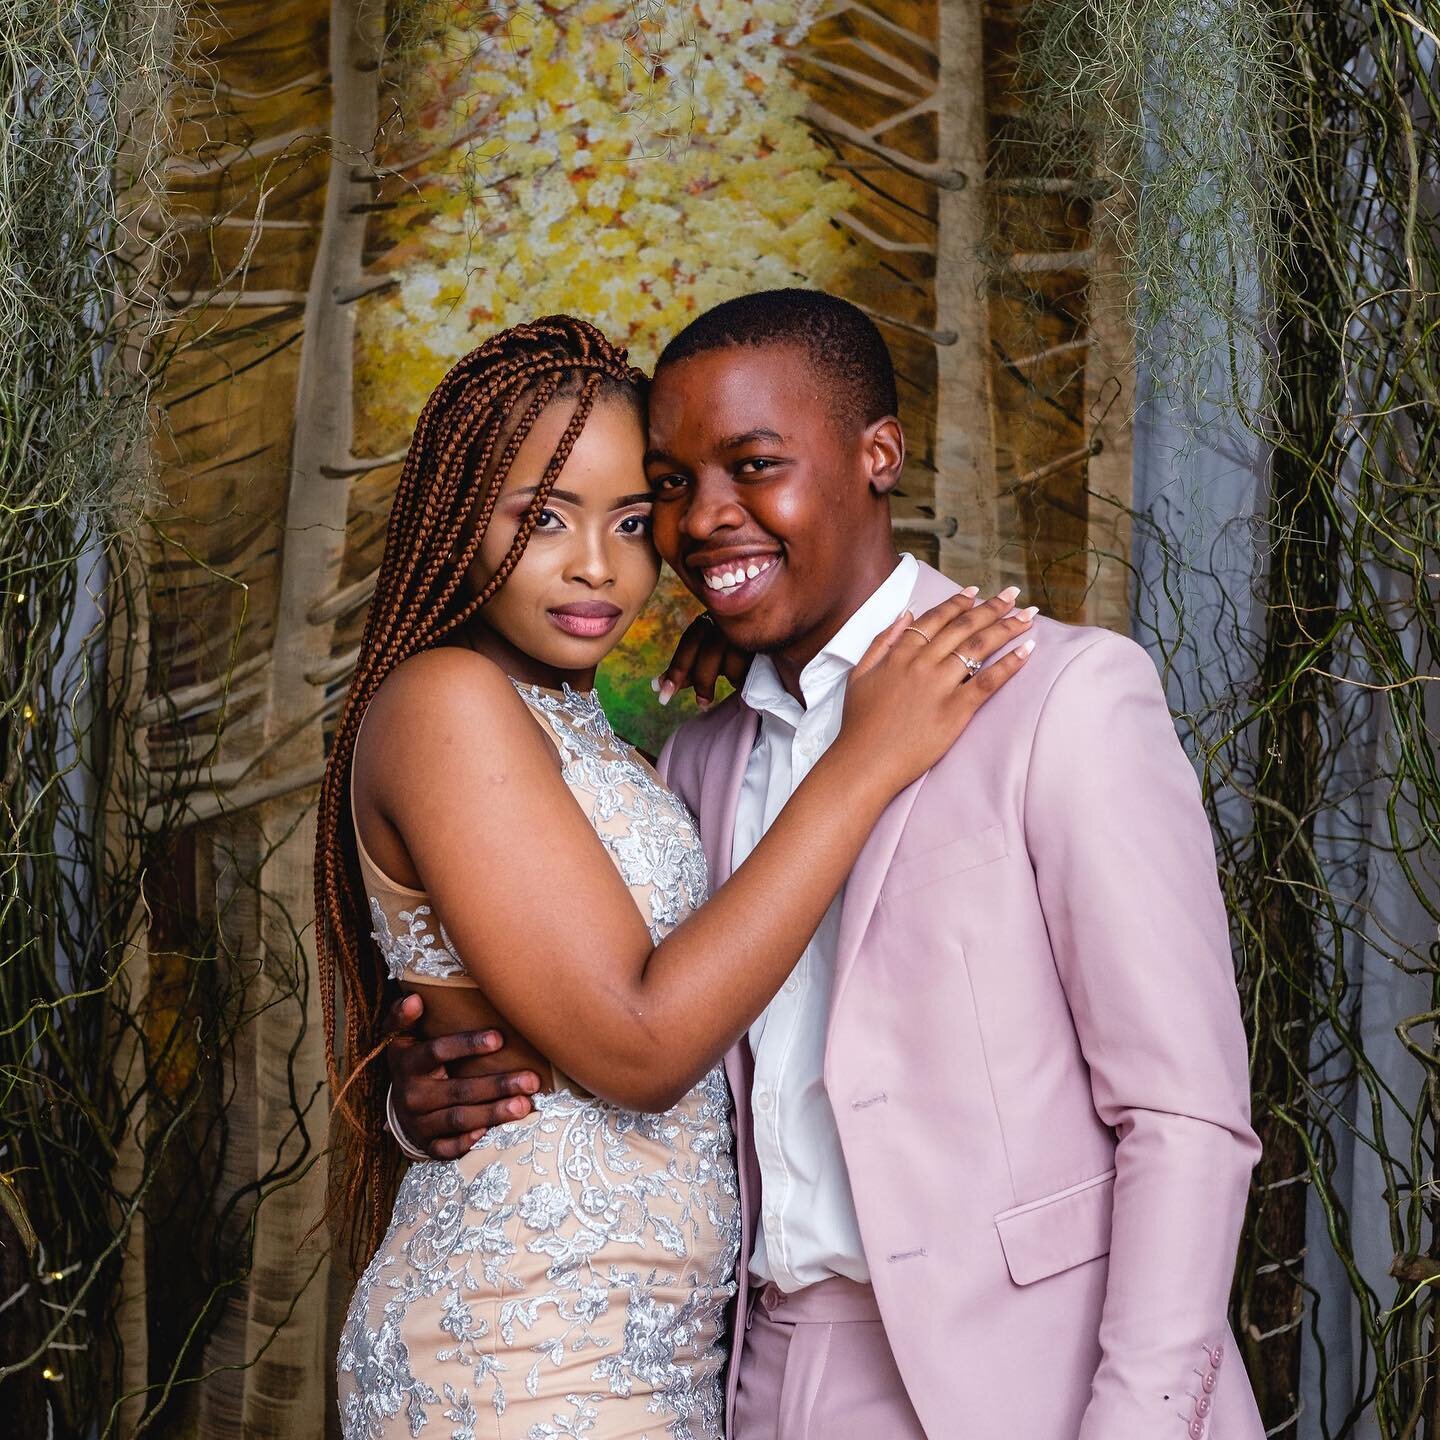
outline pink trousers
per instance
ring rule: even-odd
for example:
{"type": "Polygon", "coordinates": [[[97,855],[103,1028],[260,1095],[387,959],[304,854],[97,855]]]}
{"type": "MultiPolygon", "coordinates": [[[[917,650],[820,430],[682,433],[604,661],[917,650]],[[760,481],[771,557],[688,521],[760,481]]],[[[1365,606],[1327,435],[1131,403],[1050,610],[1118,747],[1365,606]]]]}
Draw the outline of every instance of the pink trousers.
{"type": "Polygon", "coordinates": [[[732,1440],[927,1440],[909,1402],[882,1326],[871,1288],[836,1277],[788,1296],[768,1283],[754,1296],[743,1350],[732,1440]]]}

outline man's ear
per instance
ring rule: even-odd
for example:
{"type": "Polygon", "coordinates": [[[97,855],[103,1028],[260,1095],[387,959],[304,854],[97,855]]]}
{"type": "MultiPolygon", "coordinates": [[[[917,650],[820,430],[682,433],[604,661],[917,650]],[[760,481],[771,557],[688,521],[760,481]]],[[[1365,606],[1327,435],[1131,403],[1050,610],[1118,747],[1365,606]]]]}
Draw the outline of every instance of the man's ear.
{"type": "Polygon", "coordinates": [[[903,430],[899,420],[893,416],[886,416],[866,427],[862,440],[862,446],[870,489],[876,496],[887,496],[897,487],[901,477],[906,451],[903,430]]]}

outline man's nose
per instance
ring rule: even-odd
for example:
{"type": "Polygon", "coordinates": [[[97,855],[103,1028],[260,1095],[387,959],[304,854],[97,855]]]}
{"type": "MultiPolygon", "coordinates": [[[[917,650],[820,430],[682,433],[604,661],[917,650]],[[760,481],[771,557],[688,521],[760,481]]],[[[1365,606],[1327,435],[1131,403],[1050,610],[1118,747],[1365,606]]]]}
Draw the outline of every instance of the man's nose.
{"type": "Polygon", "coordinates": [[[721,530],[738,528],[745,523],[746,513],[734,485],[727,476],[722,479],[699,477],[693,484],[681,518],[681,531],[691,540],[702,541],[721,530]]]}

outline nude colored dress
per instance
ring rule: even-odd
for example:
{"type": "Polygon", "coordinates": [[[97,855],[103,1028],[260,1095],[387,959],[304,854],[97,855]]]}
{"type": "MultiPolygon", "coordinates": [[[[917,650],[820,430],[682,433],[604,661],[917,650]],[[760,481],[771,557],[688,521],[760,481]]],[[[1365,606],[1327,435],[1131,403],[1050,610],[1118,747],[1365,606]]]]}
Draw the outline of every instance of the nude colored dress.
{"type": "MultiPolygon", "coordinates": [[[[660,1115],[634,1113],[595,1098],[559,1072],[531,1115],[493,1129],[461,1161],[415,1163],[402,1181],[387,1235],[356,1286],[339,1346],[339,1409],[346,1440],[663,1440],[722,1440],[725,1311],[734,1293],[740,1222],[727,1083],[719,1065],[672,1109],[660,1115]]],[[[658,941],[707,898],[707,870],[693,818],[631,748],[616,738],[595,695],[515,686],[560,751],[565,782],[604,843],[658,941]]],[[[388,880],[359,846],[377,942],[392,978],[409,984],[474,985],[425,895],[388,880]]]]}

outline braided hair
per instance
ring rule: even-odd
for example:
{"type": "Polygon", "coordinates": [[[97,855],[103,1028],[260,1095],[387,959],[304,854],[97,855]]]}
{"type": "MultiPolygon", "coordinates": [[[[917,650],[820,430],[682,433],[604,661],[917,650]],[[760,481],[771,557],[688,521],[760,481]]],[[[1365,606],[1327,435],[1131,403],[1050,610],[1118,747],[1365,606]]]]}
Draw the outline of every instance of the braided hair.
{"type": "Polygon", "coordinates": [[[371,923],[354,839],[349,780],[361,718],[384,680],[404,660],[435,645],[466,622],[501,589],[523,554],[558,476],[602,391],[641,397],[646,377],[592,325],[570,316],[551,316],[504,330],[465,356],[445,375],[420,414],[392,503],[384,551],[351,685],[320,785],[314,879],[317,957],[328,1072],[337,1120],[328,1215],[349,1238],[352,1259],[363,1265],[382,1240],[400,1167],[398,1152],[384,1137],[384,1079],[375,1061],[384,1047],[380,1031],[386,999],[386,975],[370,937],[371,923]],[[504,560],[478,593],[466,599],[459,589],[482,544],[514,458],[546,406],[572,396],[575,406],[504,560]],[[343,1045],[336,1030],[337,978],[343,1004],[343,1045]]]}

